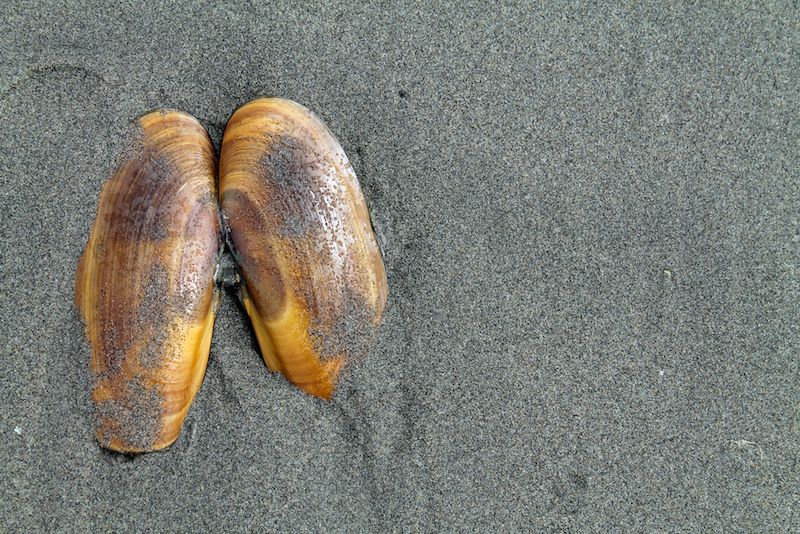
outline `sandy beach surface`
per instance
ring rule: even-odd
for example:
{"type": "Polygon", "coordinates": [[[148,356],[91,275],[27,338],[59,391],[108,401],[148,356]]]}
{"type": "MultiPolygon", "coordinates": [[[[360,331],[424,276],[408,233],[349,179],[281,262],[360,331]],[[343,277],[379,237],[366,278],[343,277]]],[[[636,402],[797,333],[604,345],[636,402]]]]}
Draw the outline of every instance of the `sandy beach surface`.
{"type": "Polygon", "coordinates": [[[105,2],[10,2],[0,7],[0,228],[3,289],[0,298],[0,532],[351,531],[788,532],[800,526],[800,119],[800,11],[786,2],[752,9],[671,6],[546,8],[470,3],[239,3],[159,2],[124,8],[105,2]],[[331,404],[310,398],[265,368],[247,318],[229,293],[217,318],[207,374],[177,443],[166,452],[130,457],[102,451],[94,440],[87,365],[89,352],[72,300],[75,269],[94,216],[98,195],[135,117],[157,107],[175,107],[197,116],[218,146],[226,120],[239,105],[264,94],[286,96],[307,105],[326,121],[352,159],[385,251],[391,297],[378,338],[368,357],[345,375],[331,404]]]}

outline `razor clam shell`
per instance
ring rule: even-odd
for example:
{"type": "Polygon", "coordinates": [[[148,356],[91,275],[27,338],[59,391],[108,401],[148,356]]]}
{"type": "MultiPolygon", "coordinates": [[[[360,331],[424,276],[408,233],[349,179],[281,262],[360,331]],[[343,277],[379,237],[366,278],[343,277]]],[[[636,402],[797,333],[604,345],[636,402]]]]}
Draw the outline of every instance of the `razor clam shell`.
{"type": "Polygon", "coordinates": [[[207,362],[217,300],[213,277],[221,244],[215,181],[217,162],[213,146],[202,124],[192,117],[179,111],[168,110],[151,112],[138,120],[135,139],[102,189],[95,220],[76,275],[76,305],[84,321],[86,335],[92,350],[90,369],[93,381],[92,396],[95,406],[97,439],[103,447],[122,452],[138,452],[162,449],[177,440],[186,413],[202,381],[207,362]]]}
{"type": "Polygon", "coordinates": [[[281,98],[261,98],[241,106],[229,120],[223,137],[220,161],[220,204],[228,225],[230,243],[243,274],[242,300],[252,320],[263,356],[270,369],[283,373],[290,381],[308,393],[327,399],[332,395],[337,375],[348,360],[364,354],[379,322],[388,296],[386,274],[359,183],[343,148],[320,119],[300,104],[281,98]]]}

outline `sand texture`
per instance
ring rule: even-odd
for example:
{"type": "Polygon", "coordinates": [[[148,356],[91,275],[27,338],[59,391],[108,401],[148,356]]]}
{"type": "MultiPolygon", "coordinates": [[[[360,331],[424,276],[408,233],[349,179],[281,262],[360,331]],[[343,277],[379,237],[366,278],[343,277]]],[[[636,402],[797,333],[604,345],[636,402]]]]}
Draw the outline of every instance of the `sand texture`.
{"type": "Polygon", "coordinates": [[[673,6],[671,2],[623,8],[434,3],[241,3],[150,2],[144,7],[116,7],[116,2],[9,2],[0,7],[0,314],[0,532],[350,531],[788,532],[800,524],[800,8],[781,2],[752,9],[673,6]],[[198,117],[218,147],[225,123],[237,106],[264,94],[289,97],[313,109],[339,138],[359,178],[385,255],[390,295],[382,326],[370,354],[344,376],[331,404],[309,397],[265,368],[247,317],[231,292],[225,295],[216,323],[207,374],[177,442],[166,452],[130,457],[102,451],[94,438],[88,374],[89,349],[72,302],[75,270],[91,227],[101,186],[127,143],[132,120],[153,108],[174,107],[198,117]]]}

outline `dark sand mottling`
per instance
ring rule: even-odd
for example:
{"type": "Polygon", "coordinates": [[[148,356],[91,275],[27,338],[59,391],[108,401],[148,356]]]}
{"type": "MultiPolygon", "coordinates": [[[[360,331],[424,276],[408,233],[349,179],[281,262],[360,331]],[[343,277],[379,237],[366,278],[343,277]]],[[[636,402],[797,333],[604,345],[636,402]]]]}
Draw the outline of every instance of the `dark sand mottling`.
{"type": "Polygon", "coordinates": [[[0,294],[0,531],[459,531],[788,532],[800,525],[800,363],[800,178],[799,10],[788,2],[721,8],[664,3],[626,8],[461,4],[265,3],[154,2],[131,9],[104,2],[32,3],[10,0],[0,15],[0,259],[4,286],[0,294]],[[216,324],[208,372],[178,441],[167,452],[131,457],[103,453],[94,438],[86,342],[72,304],[73,276],[93,218],[100,188],[127,140],[131,120],[152,108],[173,107],[198,117],[218,147],[224,124],[237,105],[270,93],[296,99],[324,119],[352,159],[385,251],[391,298],[374,349],[346,375],[330,405],[308,397],[264,367],[243,312],[227,291],[216,324]]]}
{"type": "Polygon", "coordinates": [[[151,385],[145,384],[135,378],[122,384],[116,389],[117,395],[112,399],[97,404],[96,412],[96,423],[98,431],[98,441],[108,447],[114,439],[132,449],[146,449],[152,447],[156,441],[161,430],[161,417],[165,410],[163,403],[163,394],[151,385]]]}

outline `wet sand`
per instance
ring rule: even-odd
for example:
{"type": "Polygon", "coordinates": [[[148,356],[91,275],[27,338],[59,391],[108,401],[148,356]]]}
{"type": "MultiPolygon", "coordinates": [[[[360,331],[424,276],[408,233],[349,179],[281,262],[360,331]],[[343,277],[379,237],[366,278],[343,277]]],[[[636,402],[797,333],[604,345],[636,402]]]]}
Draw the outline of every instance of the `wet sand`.
{"type": "Polygon", "coordinates": [[[787,531],[799,523],[800,249],[798,158],[798,11],[785,6],[751,10],[667,7],[565,11],[474,5],[405,6],[198,6],[184,0],[127,11],[84,2],[59,7],[11,1],[0,16],[0,201],[3,289],[0,300],[0,531],[455,531],[787,531]],[[197,116],[218,146],[226,120],[239,105],[264,94],[299,100],[321,116],[341,141],[359,177],[385,253],[391,295],[383,326],[368,357],[345,375],[331,404],[312,399],[265,369],[245,314],[229,293],[217,317],[208,370],[178,442],[166,452],[130,457],[103,452],[94,441],[87,366],[89,352],[72,302],[75,269],[94,216],[99,190],[124,145],[131,120],[154,107],[174,107],[197,116]]]}

